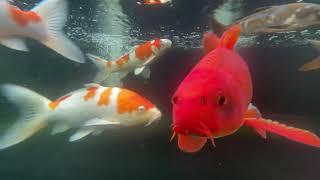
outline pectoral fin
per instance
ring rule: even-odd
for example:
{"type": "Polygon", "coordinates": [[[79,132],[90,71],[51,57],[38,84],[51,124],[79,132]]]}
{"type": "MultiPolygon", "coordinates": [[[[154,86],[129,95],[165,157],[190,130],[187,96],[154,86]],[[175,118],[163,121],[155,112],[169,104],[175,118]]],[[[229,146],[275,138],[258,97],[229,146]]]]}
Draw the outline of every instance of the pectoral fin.
{"type": "Polygon", "coordinates": [[[202,148],[205,144],[207,142],[207,138],[205,137],[194,136],[190,135],[186,135],[178,134],[178,145],[180,149],[181,150],[188,153],[193,153],[197,152],[202,149],[202,148]]]}
{"type": "Polygon", "coordinates": [[[1,38],[0,43],[3,45],[9,48],[21,51],[28,51],[28,49],[25,43],[22,39],[14,38],[8,38],[6,39],[2,39],[1,38]]]}
{"type": "Polygon", "coordinates": [[[81,139],[87,136],[93,132],[94,132],[94,131],[93,127],[92,129],[80,129],[75,132],[69,139],[69,142],[73,142],[81,139]]]}
{"type": "Polygon", "coordinates": [[[113,125],[118,125],[121,123],[116,121],[111,121],[103,119],[95,118],[96,119],[87,120],[89,121],[85,122],[84,126],[98,126],[113,125]]]}
{"type": "Polygon", "coordinates": [[[299,71],[308,71],[320,69],[320,56],[318,56],[318,57],[308,62],[301,67],[300,66],[299,71]]]}
{"type": "Polygon", "coordinates": [[[294,141],[308,145],[316,147],[320,147],[320,139],[318,136],[311,132],[306,130],[300,129],[293,127],[287,126],[278,122],[261,118],[256,119],[252,118],[247,118],[244,124],[253,128],[263,136],[265,136],[265,132],[270,132],[287,138],[294,141]]]}
{"type": "Polygon", "coordinates": [[[137,75],[141,74],[144,70],[145,68],[145,66],[141,66],[143,67],[136,68],[134,71],[134,74],[137,75]]]}

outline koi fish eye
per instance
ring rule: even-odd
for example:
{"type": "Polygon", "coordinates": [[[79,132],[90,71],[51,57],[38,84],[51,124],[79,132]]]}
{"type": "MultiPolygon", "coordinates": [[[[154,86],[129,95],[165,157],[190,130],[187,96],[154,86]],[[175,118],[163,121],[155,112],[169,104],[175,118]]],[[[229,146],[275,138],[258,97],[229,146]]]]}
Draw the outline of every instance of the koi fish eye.
{"type": "Polygon", "coordinates": [[[145,106],[139,106],[138,109],[139,112],[144,112],[145,110],[145,106]]]}
{"type": "Polygon", "coordinates": [[[174,96],[172,99],[172,104],[178,104],[180,100],[181,99],[177,96],[174,96]]]}
{"type": "Polygon", "coordinates": [[[226,105],[227,101],[226,97],[222,95],[219,95],[217,98],[217,104],[221,107],[225,105],[226,105]]]}

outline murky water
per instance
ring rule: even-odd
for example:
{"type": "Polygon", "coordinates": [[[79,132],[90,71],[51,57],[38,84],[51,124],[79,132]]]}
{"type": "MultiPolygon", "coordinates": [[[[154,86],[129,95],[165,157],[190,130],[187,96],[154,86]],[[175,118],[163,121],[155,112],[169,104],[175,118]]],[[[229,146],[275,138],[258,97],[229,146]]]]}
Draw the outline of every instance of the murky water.
{"type": "MultiPolygon", "coordinates": [[[[45,129],[22,143],[4,150],[0,151],[0,180],[69,179],[85,180],[114,179],[204,179],[269,179],[314,180],[319,179],[320,155],[319,149],[292,142],[275,135],[269,135],[266,141],[249,128],[244,128],[233,135],[216,140],[216,149],[208,145],[197,154],[185,154],[178,150],[176,142],[168,143],[171,136],[171,96],[183,78],[202,56],[202,34],[209,29],[209,19],[213,10],[222,4],[222,0],[187,0],[173,0],[173,5],[161,7],[149,7],[137,6],[136,0],[99,0],[95,1],[77,0],[69,0],[70,15],[65,30],[70,38],[86,53],[92,53],[111,60],[115,60],[138,44],[157,37],[171,39],[174,47],[151,65],[151,75],[149,79],[129,74],[122,82],[123,86],[136,91],[152,100],[163,112],[162,120],[148,127],[118,128],[110,128],[98,136],[92,136],[71,144],[67,140],[73,131],[54,136],[50,136],[50,129],[45,129]]],[[[248,63],[252,76],[254,87],[253,101],[260,109],[264,116],[285,123],[311,130],[320,135],[320,113],[319,109],[320,95],[320,71],[299,72],[298,67],[319,55],[318,51],[310,46],[305,39],[319,39],[320,33],[319,26],[300,31],[241,37],[237,49],[248,63]]],[[[57,54],[53,51],[34,41],[26,41],[31,52],[27,53],[13,50],[0,46],[1,61],[0,70],[0,84],[11,83],[27,87],[51,99],[55,99],[71,91],[81,88],[83,84],[91,82],[96,72],[96,67],[89,62],[85,64],[74,63],[57,54]]],[[[277,5],[296,1],[273,0],[269,1],[242,0],[234,2],[234,14],[221,17],[226,20],[250,14],[255,8],[271,5],[277,5]]],[[[0,132],[4,131],[18,116],[18,110],[0,95],[0,132]]],[[[11,1],[21,8],[31,9],[37,1],[11,1]]],[[[118,76],[113,76],[105,84],[110,85],[119,84],[118,76]]],[[[302,2],[320,3],[319,0],[306,0],[302,2]]]]}

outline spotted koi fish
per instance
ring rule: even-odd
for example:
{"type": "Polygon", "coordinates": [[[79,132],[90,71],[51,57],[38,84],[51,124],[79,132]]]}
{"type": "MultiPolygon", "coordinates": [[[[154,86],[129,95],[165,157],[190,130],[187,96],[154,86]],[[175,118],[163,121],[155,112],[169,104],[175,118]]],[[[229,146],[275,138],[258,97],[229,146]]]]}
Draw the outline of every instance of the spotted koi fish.
{"type": "Polygon", "coordinates": [[[28,51],[26,44],[22,38],[30,38],[39,41],[43,44],[69,59],[81,63],[85,62],[84,56],[78,47],[66,37],[62,31],[63,28],[67,19],[67,4],[66,0],[45,0],[29,11],[20,10],[19,8],[9,4],[6,0],[0,0],[0,43],[5,46],[17,50],[24,51],[28,51]]]}
{"type": "MultiPolygon", "coordinates": [[[[267,33],[284,32],[302,29],[312,26],[320,25],[320,5],[311,3],[290,3],[288,4],[258,8],[255,13],[240,19],[231,25],[240,24],[242,34],[252,34],[267,33]]],[[[228,28],[218,22],[214,19],[212,19],[212,29],[218,34],[222,34],[224,30],[228,28]]]]}
{"type": "Polygon", "coordinates": [[[111,73],[115,72],[119,72],[123,73],[123,77],[132,71],[134,71],[135,76],[141,74],[145,68],[145,67],[171,47],[172,43],[169,39],[155,39],[157,40],[148,41],[143,44],[137,46],[130,52],[124,55],[117,60],[113,61],[106,60],[91,54],[87,54],[88,58],[98,67],[98,72],[93,82],[99,83],[105,81],[111,73]]]}
{"type": "Polygon", "coordinates": [[[173,1],[171,0],[143,0],[143,2],[137,2],[137,4],[142,5],[142,4],[147,5],[160,5],[170,3],[173,1]]]}
{"type": "Polygon", "coordinates": [[[78,130],[69,138],[69,142],[73,142],[91,134],[99,134],[108,126],[129,126],[141,124],[149,125],[161,117],[161,112],[150,101],[136,93],[129,90],[113,87],[104,87],[97,84],[88,84],[85,88],[77,90],[59,98],[54,102],[26,88],[9,84],[1,86],[1,90],[8,99],[19,107],[22,112],[18,121],[9,128],[0,139],[0,150],[19,143],[30,137],[42,128],[46,127],[49,123],[54,125],[51,133],[52,135],[64,132],[72,128],[78,130]]]}

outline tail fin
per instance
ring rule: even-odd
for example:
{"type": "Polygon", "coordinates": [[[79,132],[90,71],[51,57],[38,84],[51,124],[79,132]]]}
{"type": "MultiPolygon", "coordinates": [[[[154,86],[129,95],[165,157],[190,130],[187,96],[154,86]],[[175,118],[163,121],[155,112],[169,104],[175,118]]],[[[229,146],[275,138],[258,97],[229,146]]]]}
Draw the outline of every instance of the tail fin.
{"type": "Polygon", "coordinates": [[[230,27],[222,36],[220,40],[219,47],[225,47],[223,48],[233,49],[240,35],[241,29],[240,25],[238,24],[235,25],[230,27]]]}
{"type": "Polygon", "coordinates": [[[265,138],[266,138],[265,133],[268,132],[274,133],[287,138],[294,141],[308,145],[316,147],[320,147],[320,138],[315,134],[306,130],[292,127],[281,124],[278,122],[261,118],[249,118],[245,120],[245,125],[249,126],[255,129],[261,135],[265,138]]]}
{"type": "Polygon", "coordinates": [[[0,149],[4,149],[19,143],[30,137],[35,133],[47,125],[48,108],[47,103],[48,105],[49,100],[42,96],[32,91],[22,87],[14,85],[6,84],[0,88],[6,98],[20,108],[20,116],[16,122],[5,132],[3,136],[0,137],[0,149]]]}
{"type": "Polygon", "coordinates": [[[66,57],[67,58],[80,63],[84,63],[85,59],[80,49],[69,39],[66,36],[62,31],[63,28],[67,20],[67,15],[68,13],[66,0],[45,0],[31,10],[40,15],[43,19],[47,25],[49,36],[46,40],[42,41],[41,42],[58,53],[66,57]]]}
{"type": "Polygon", "coordinates": [[[94,79],[95,84],[96,83],[100,83],[106,80],[111,73],[111,63],[109,60],[110,64],[109,69],[108,66],[108,61],[99,57],[88,53],[87,55],[90,60],[95,64],[98,69],[98,71],[94,79]]]}

